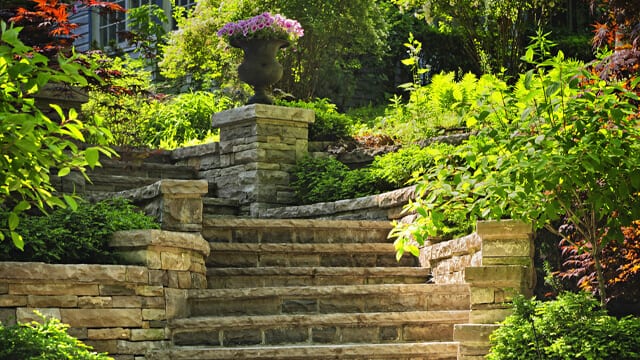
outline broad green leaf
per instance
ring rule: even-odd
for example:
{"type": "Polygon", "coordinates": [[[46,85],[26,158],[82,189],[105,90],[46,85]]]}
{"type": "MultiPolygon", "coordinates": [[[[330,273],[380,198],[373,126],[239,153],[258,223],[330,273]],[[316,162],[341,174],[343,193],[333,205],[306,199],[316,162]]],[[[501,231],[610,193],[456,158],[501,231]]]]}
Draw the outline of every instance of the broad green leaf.
{"type": "Polygon", "coordinates": [[[12,241],[15,247],[21,250],[24,250],[24,242],[22,237],[19,233],[12,231],[10,232],[12,240],[12,241]]]}
{"type": "Polygon", "coordinates": [[[20,221],[18,215],[14,212],[10,212],[8,216],[8,220],[7,221],[9,230],[12,231],[16,229],[19,224],[20,221]]]}
{"type": "Polygon", "coordinates": [[[70,167],[64,167],[60,169],[59,170],[57,176],[59,177],[63,177],[69,174],[71,170],[70,167]]]}
{"type": "Polygon", "coordinates": [[[63,196],[65,201],[69,207],[70,208],[74,211],[76,211],[78,207],[77,203],[73,196],[72,196],[65,194],[63,196]]]}
{"type": "Polygon", "coordinates": [[[93,169],[97,164],[98,166],[99,156],[99,152],[98,148],[94,147],[90,147],[85,150],[85,160],[86,160],[89,167],[93,169]]]}

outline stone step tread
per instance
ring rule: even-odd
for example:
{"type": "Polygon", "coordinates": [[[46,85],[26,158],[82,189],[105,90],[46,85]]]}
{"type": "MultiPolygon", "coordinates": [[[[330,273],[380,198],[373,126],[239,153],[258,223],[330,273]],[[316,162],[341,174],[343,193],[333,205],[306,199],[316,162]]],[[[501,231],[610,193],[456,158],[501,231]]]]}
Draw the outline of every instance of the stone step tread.
{"type": "Polygon", "coordinates": [[[274,346],[259,346],[224,348],[191,346],[187,347],[177,347],[173,349],[152,351],[146,355],[146,360],[209,360],[232,359],[278,359],[297,360],[344,359],[361,359],[376,360],[380,359],[443,360],[455,360],[458,349],[458,342],[415,342],[411,343],[359,344],[321,345],[296,345],[274,346]]]}
{"type": "Polygon", "coordinates": [[[178,165],[169,163],[159,162],[149,162],[141,160],[133,160],[101,159],[102,168],[101,166],[93,170],[98,171],[108,171],[120,169],[124,169],[128,170],[133,169],[153,169],[162,170],[169,169],[167,170],[178,169],[188,169],[195,170],[195,167],[188,165],[178,165]]]}
{"type": "Polygon", "coordinates": [[[369,284],[367,285],[344,285],[310,286],[272,287],[264,287],[229,289],[189,289],[188,294],[190,300],[225,299],[229,300],[236,299],[271,297],[332,297],[340,295],[378,295],[391,294],[396,295],[401,294],[405,296],[412,294],[439,295],[448,294],[469,294],[469,288],[467,284],[369,284]]]}
{"type": "Polygon", "coordinates": [[[395,251],[392,243],[314,243],[310,244],[290,243],[229,243],[209,242],[211,251],[223,252],[261,252],[266,253],[275,252],[298,253],[331,253],[354,254],[370,253],[383,254],[389,254],[393,255],[395,251]]]}
{"type": "Polygon", "coordinates": [[[243,230],[250,229],[257,229],[261,230],[270,229],[286,229],[290,228],[339,230],[352,229],[365,231],[373,229],[386,229],[391,230],[393,225],[388,221],[364,220],[339,220],[317,219],[273,219],[245,218],[227,219],[223,220],[213,217],[205,217],[203,220],[203,227],[218,228],[230,228],[243,230]]]}
{"type": "Polygon", "coordinates": [[[386,312],[366,313],[344,313],[322,314],[295,314],[240,316],[202,316],[176,319],[170,322],[170,326],[174,332],[186,331],[191,332],[205,329],[209,330],[229,328],[279,327],[300,326],[385,326],[400,324],[422,324],[433,323],[446,324],[467,323],[469,319],[469,310],[433,310],[429,311],[386,312]]]}
{"type": "Polygon", "coordinates": [[[258,277],[269,276],[337,276],[384,277],[390,276],[417,277],[428,277],[431,273],[431,268],[411,267],[263,267],[259,268],[207,268],[207,276],[254,276],[258,277]]]}

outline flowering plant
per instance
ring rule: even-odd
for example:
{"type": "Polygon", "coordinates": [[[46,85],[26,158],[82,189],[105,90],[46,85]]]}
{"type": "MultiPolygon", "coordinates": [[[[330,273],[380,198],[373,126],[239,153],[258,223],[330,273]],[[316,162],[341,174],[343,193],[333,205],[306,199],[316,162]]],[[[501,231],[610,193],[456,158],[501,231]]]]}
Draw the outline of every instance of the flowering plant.
{"type": "Polygon", "coordinates": [[[249,39],[278,39],[290,41],[294,41],[298,38],[304,35],[304,31],[299,22],[295,20],[289,19],[279,14],[273,15],[269,12],[265,12],[249,19],[240,20],[236,22],[230,22],[224,25],[217,33],[218,36],[225,37],[231,42],[238,40],[249,39]]]}

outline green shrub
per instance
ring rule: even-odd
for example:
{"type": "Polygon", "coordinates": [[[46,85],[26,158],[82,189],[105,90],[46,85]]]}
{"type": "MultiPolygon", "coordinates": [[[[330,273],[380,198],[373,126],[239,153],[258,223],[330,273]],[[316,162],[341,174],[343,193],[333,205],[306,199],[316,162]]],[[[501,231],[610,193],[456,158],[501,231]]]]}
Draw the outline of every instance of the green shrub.
{"type": "Polygon", "coordinates": [[[159,147],[161,142],[172,143],[176,147],[195,139],[203,139],[211,133],[211,116],[216,112],[229,109],[236,105],[231,99],[220,92],[199,91],[190,93],[179,94],[150,108],[150,112],[145,115],[145,120],[141,131],[146,144],[153,147],[159,147]]]}
{"type": "Polygon", "coordinates": [[[351,136],[351,131],[355,121],[348,115],[338,112],[336,105],[331,103],[328,99],[317,99],[312,102],[300,101],[288,101],[280,100],[276,102],[277,105],[302,108],[314,110],[315,114],[315,122],[309,126],[309,139],[319,141],[330,141],[347,138],[351,136]]]}
{"type": "Polygon", "coordinates": [[[607,315],[605,310],[601,309],[597,300],[587,293],[576,294],[567,292],[560,295],[557,300],[544,302],[529,300],[519,297],[514,300],[515,312],[503,322],[503,326],[496,330],[491,336],[492,347],[487,360],[530,359],[640,359],[640,319],[629,317],[619,319],[607,315]]]}
{"type": "Polygon", "coordinates": [[[344,199],[349,199],[374,194],[379,192],[376,179],[371,174],[368,169],[351,170],[344,164],[332,157],[319,158],[307,157],[297,163],[293,171],[293,180],[291,184],[295,192],[299,202],[306,204],[333,201],[344,199]]]}
{"type": "Polygon", "coordinates": [[[388,183],[393,188],[399,188],[405,186],[412,181],[415,177],[434,165],[434,156],[444,154],[448,154],[453,151],[454,146],[446,144],[435,144],[428,147],[422,148],[416,145],[406,147],[394,152],[375,157],[373,162],[370,167],[373,177],[383,180],[388,183]]]}
{"type": "Polygon", "coordinates": [[[52,359],[95,360],[107,360],[112,358],[102,353],[91,352],[92,348],[66,333],[68,325],[62,323],[58,320],[54,318],[46,318],[42,317],[42,323],[34,322],[5,327],[0,322],[0,359],[9,360],[47,360],[52,359]]]}
{"type": "MultiPolygon", "coordinates": [[[[13,247],[7,242],[0,242],[0,261],[40,261],[48,263],[116,263],[108,246],[111,235],[116,231],[122,230],[159,228],[155,220],[139,212],[126,200],[119,198],[115,198],[92,204],[85,202],[79,203],[77,211],[69,209],[57,209],[46,216],[22,216],[17,231],[26,239],[23,252],[13,247]]],[[[0,217],[4,217],[6,213],[0,213],[0,217]]]]}

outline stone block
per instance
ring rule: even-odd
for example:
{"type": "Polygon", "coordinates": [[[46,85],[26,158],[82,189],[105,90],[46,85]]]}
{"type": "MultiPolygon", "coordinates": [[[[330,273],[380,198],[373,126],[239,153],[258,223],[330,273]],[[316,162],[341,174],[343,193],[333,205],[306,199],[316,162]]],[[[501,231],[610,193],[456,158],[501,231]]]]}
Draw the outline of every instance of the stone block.
{"type": "Polygon", "coordinates": [[[483,258],[494,258],[494,262],[498,258],[525,257],[532,258],[534,254],[534,250],[533,239],[528,236],[524,238],[509,239],[499,238],[495,239],[493,238],[483,239],[482,244],[482,253],[483,258]]]}
{"type": "Polygon", "coordinates": [[[512,308],[496,308],[494,309],[471,309],[469,316],[469,323],[474,324],[495,324],[501,322],[508,316],[512,314],[512,308]]]}
{"type": "Polygon", "coordinates": [[[132,284],[107,284],[105,285],[100,285],[99,290],[99,295],[103,296],[134,295],[136,294],[136,285],[132,284]]]}
{"type": "Polygon", "coordinates": [[[160,254],[154,251],[145,249],[142,250],[116,251],[116,255],[123,263],[135,265],[144,265],[150,269],[160,269],[161,265],[160,254]]]}
{"type": "Polygon", "coordinates": [[[9,291],[9,287],[8,283],[1,283],[0,281],[0,295],[8,294],[9,291]]]}
{"type": "Polygon", "coordinates": [[[476,227],[476,232],[483,240],[492,239],[527,239],[532,233],[532,226],[523,222],[514,220],[502,220],[500,221],[478,221],[476,227]]]}
{"type": "Polygon", "coordinates": [[[470,287],[470,300],[471,304],[486,304],[495,302],[495,288],[488,288],[470,287]]]}
{"type": "Polygon", "coordinates": [[[9,284],[9,293],[16,295],[99,295],[99,288],[98,284],[59,283],[26,283],[22,284],[18,283],[9,284]]]}
{"type": "Polygon", "coordinates": [[[28,297],[25,295],[0,295],[0,307],[10,307],[27,306],[28,304],[28,297]]]}
{"type": "Polygon", "coordinates": [[[111,308],[113,301],[112,297],[108,296],[82,296],[78,298],[78,308],[111,308]]]}
{"type": "Polygon", "coordinates": [[[14,308],[0,308],[0,323],[1,323],[5,326],[11,326],[16,324],[16,309],[14,308]]]}
{"type": "Polygon", "coordinates": [[[120,340],[116,340],[116,353],[121,354],[127,354],[142,355],[146,354],[149,350],[155,350],[165,348],[170,344],[164,341],[136,341],[120,340]]]}
{"type": "Polygon", "coordinates": [[[239,346],[256,345],[262,343],[262,336],[260,330],[250,329],[240,329],[236,330],[225,330],[223,333],[223,346],[239,346]]]}
{"type": "Polygon", "coordinates": [[[337,342],[337,329],[334,327],[315,327],[311,329],[311,338],[312,342],[317,343],[328,344],[332,343],[337,342]]]}
{"type": "Polygon", "coordinates": [[[163,309],[142,309],[142,319],[145,320],[166,320],[166,311],[163,309]]]}
{"type": "Polygon", "coordinates": [[[135,296],[112,296],[112,307],[117,308],[140,308],[143,303],[143,297],[135,296]]]}
{"type": "Polygon", "coordinates": [[[24,323],[28,323],[33,321],[42,322],[42,318],[34,312],[38,311],[42,315],[47,318],[54,318],[62,321],[61,314],[61,310],[57,308],[16,308],[16,318],[17,322],[24,323]]]}
{"type": "Polygon", "coordinates": [[[403,341],[451,341],[453,337],[453,324],[423,324],[419,325],[405,325],[403,328],[403,341]]]}
{"type": "Polygon", "coordinates": [[[37,295],[28,295],[28,307],[74,307],[78,306],[78,297],[74,295],[43,296],[37,295]]]}
{"type": "Polygon", "coordinates": [[[530,281],[529,268],[522,266],[491,266],[469,267],[465,269],[465,281],[475,287],[484,287],[507,288],[521,289],[526,288],[530,281]]]}
{"type": "Polygon", "coordinates": [[[273,345],[284,344],[302,343],[306,342],[309,337],[309,332],[308,328],[304,327],[287,327],[289,328],[284,328],[266,329],[264,332],[265,340],[265,344],[273,345]]]}
{"type": "Polygon", "coordinates": [[[66,323],[73,327],[101,328],[120,327],[138,327],[142,326],[142,320],[141,309],[60,309],[61,318],[62,322],[66,323]]]}
{"type": "Polygon", "coordinates": [[[454,325],[453,340],[466,343],[488,343],[490,334],[502,325],[496,324],[486,324],[458,324],[454,325]]]}
{"type": "Polygon", "coordinates": [[[118,327],[116,328],[92,329],[88,329],[87,338],[93,340],[98,340],[121,339],[130,339],[131,329],[127,329],[118,327]]]}
{"type": "Polygon", "coordinates": [[[131,333],[130,340],[133,341],[143,341],[158,340],[162,340],[166,338],[165,331],[163,328],[151,328],[149,329],[131,329],[131,333]]]}
{"type": "Polygon", "coordinates": [[[340,343],[374,343],[378,342],[378,327],[353,326],[355,327],[342,327],[340,335],[340,343]]]}
{"type": "Polygon", "coordinates": [[[150,282],[149,281],[149,270],[145,267],[127,266],[126,271],[126,282],[146,283],[150,282]]]}
{"type": "Polygon", "coordinates": [[[191,264],[191,257],[189,253],[182,251],[183,252],[173,251],[164,251],[160,253],[161,263],[161,268],[164,270],[171,270],[186,271],[190,268],[191,264]]]}
{"type": "Polygon", "coordinates": [[[164,287],[162,286],[153,286],[149,285],[147,286],[138,286],[135,291],[136,295],[143,296],[155,297],[156,296],[164,296],[164,287]]]}

